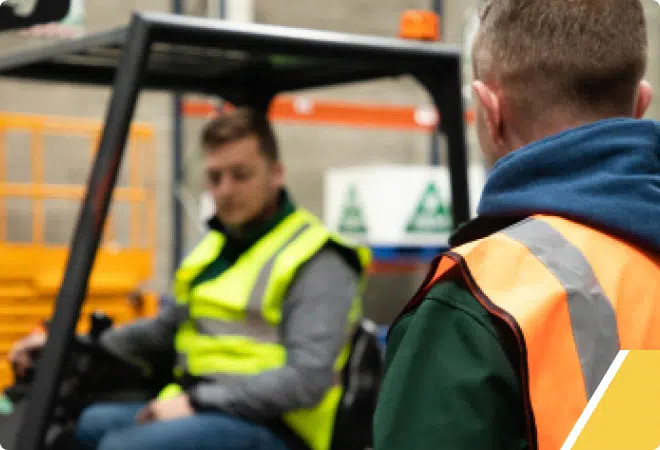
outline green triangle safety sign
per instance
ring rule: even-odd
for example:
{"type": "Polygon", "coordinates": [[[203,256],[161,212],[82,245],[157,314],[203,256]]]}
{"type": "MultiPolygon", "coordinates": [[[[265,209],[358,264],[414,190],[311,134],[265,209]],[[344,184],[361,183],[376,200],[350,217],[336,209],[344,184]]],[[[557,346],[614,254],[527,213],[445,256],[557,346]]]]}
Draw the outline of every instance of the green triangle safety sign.
{"type": "Polygon", "coordinates": [[[450,207],[445,205],[438,188],[434,182],[429,182],[426,187],[416,207],[412,216],[406,226],[406,231],[409,233],[439,234],[451,231],[452,225],[452,219],[450,213],[450,207]]]}
{"type": "Polygon", "coordinates": [[[356,234],[365,234],[367,231],[367,227],[365,222],[362,208],[357,195],[357,188],[355,184],[351,184],[348,189],[346,200],[342,207],[339,228],[339,233],[356,234]]]}

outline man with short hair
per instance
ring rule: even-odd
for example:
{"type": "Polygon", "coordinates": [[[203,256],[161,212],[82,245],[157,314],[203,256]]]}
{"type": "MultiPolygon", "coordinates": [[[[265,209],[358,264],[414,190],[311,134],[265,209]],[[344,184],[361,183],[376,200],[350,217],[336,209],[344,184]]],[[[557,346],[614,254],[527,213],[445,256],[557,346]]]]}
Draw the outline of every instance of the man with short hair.
{"type": "Polygon", "coordinates": [[[181,264],[174,278],[175,306],[162,309],[158,317],[110,330],[101,336],[102,345],[111,353],[140,365],[150,365],[150,356],[172,347],[176,350],[175,382],[167,387],[148,405],[127,403],[93,405],[81,414],[76,437],[81,449],[116,450],[183,449],[210,450],[329,450],[335,416],[342,393],[340,373],[346,362],[352,333],[361,315],[360,298],[370,253],[365,249],[353,247],[328,231],[314,215],[295,205],[284,186],[284,171],[273,132],[264,115],[241,107],[210,122],[202,132],[203,159],[208,188],[215,200],[216,214],[209,224],[211,230],[181,264]]]}
{"type": "Polygon", "coordinates": [[[390,329],[385,374],[374,423],[375,450],[468,449],[560,449],[620,349],[660,349],[660,123],[642,119],[653,95],[649,84],[642,80],[647,61],[647,31],[641,0],[492,0],[485,7],[473,49],[476,127],[482,151],[493,166],[482,193],[477,217],[452,235],[450,250],[436,259],[424,283],[390,329]]]}

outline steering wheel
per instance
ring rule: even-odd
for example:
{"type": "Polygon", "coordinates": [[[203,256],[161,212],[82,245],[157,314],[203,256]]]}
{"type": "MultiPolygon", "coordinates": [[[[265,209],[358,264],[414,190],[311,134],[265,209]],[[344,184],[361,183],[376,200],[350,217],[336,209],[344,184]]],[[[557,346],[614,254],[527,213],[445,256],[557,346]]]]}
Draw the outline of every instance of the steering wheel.
{"type": "MultiPolygon", "coordinates": [[[[63,374],[53,415],[46,436],[45,448],[50,450],[69,448],[71,436],[77,420],[83,409],[93,403],[101,401],[149,401],[160,388],[160,380],[155,380],[153,376],[135,365],[125,361],[104,349],[100,344],[100,336],[113,325],[112,319],[100,312],[96,312],[91,315],[91,326],[89,334],[75,334],[69,357],[63,374]]],[[[22,412],[24,402],[29,391],[36,371],[42,369],[39,365],[39,350],[32,353],[34,364],[23,377],[17,377],[14,385],[5,389],[5,396],[22,412]]]]}

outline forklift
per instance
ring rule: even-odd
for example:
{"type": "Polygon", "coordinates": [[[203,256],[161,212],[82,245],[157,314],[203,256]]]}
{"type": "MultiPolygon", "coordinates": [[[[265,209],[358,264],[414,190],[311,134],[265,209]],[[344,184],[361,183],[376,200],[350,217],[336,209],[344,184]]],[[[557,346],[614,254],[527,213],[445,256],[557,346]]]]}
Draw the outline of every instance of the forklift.
{"type": "MultiPolygon", "coordinates": [[[[225,102],[266,112],[273,98],[282,93],[362,81],[411,76],[428,92],[441,116],[436,132],[445,134],[451,178],[452,215],[455,226],[470,219],[464,115],[461,92],[461,50],[443,44],[257,24],[240,24],[219,20],[168,14],[135,12],[128,26],[0,57],[0,76],[17,79],[112,87],[112,91],[101,136],[73,237],[63,279],[48,326],[48,340],[29,379],[19,380],[8,393],[16,406],[0,425],[0,445],[9,450],[56,450],[72,448],[72,434],[78,416],[85,406],[103,399],[150,399],[167,380],[168,362],[173,355],[159,355],[165,371],[148,375],[103,351],[98,342],[100,334],[113,324],[104,315],[94,315],[90,335],[76,335],[76,327],[105,222],[139,92],[145,90],[200,94],[218,97],[225,102]]],[[[371,446],[371,423],[383,365],[375,329],[366,320],[354,335],[351,359],[341,377],[345,392],[337,415],[332,450],[363,450],[371,446]]]]}

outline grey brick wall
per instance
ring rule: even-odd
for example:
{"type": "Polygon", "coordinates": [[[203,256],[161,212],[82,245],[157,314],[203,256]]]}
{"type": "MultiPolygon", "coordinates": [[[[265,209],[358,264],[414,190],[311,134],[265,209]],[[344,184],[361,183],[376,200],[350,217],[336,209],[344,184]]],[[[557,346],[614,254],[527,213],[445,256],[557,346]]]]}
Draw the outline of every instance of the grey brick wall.
{"type": "MultiPolygon", "coordinates": [[[[314,127],[288,124],[277,126],[291,189],[295,198],[303,205],[318,213],[322,211],[322,173],[329,167],[388,162],[395,163],[417,163],[425,161],[428,147],[428,137],[415,133],[403,133],[377,130],[356,130],[344,127],[314,127]]],[[[331,2],[323,0],[255,0],[257,22],[349,32],[383,35],[396,35],[401,12],[407,9],[430,7],[430,0],[346,0],[331,2]]],[[[3,111],[75,116],[101,119],[105,111],[109,92],[103,89],[84,88],[0,80],[0,98],[3,111]]],[[[170,96],[162,94],[143,94],[140,99],[135,119],[153,125],[156,131],[158,155],[153,163],[157,169],[157,178],[154,182],[158,192],[158,265],[155,285],[162,290],[167,287],[170,247],[169,213],[170,166],[170,96]]],[[[422,90],[410,79],[382,81],[305,93],[311,97],[402,104],[421,104],[429,102],[422,90]]],[[[133,9],[165,11],[169,8],[169,0],[151,0],[111,2],[97,0],[87,0],[86,5],[86,29],[91,32],[126,23],[133,9]]],[[[375,278],[369,293],[371,308],[374,315],[382,319],[390,316],[415,288],[421,273],[411,277],[375,278]]],[[[56,179],[81,180],[85,178],[87,167],[73,156],[76,150],[86,151],[86,143],[54,141],[50,144],[67,164],[58,166],[56,157],[48,165],[56,179]]],[[[197,137],[202,120],[185,120],[187,175],[186,191],[194,199],[200,190],[197,137]]],[[[445,36],[447,41],[457,43],[462,39],[466,10],[476,4],[478,0],[445,0],[445,36]]],[[[645,0],[651,36],[651,60],[648,76],[660,90],[660,9],[654,0],[645,0]]],[[[49,211],[52,223],[48,231],[50,239],[67,241],[77,209],[71,205],[49,211]]],[[[14,177],[27,177],[26,161],[20,150],[28,147],[21,136],[12,136],[10,170],[14,177]]],[[[15,33],[0,34],[0,54],[18,48],[42,45],[43,41],[19,36],[15,33]]],[[[29,228],[29,212],[24,205],[12,205],[11,231],[19,236],[29,228]]],[[[187,10],[191,14],[204,14],[206,0],[189,0],[187,10]]],[[[187,221],[186,243],[191,246],[197,236],[193,221],[187,221]]],[[[660,101],[656,101],[650,115],[660,119],[660,101]]],[[[472,135],[471,144],[471,159],[476,160],[479,155],[472,135]]]]}

